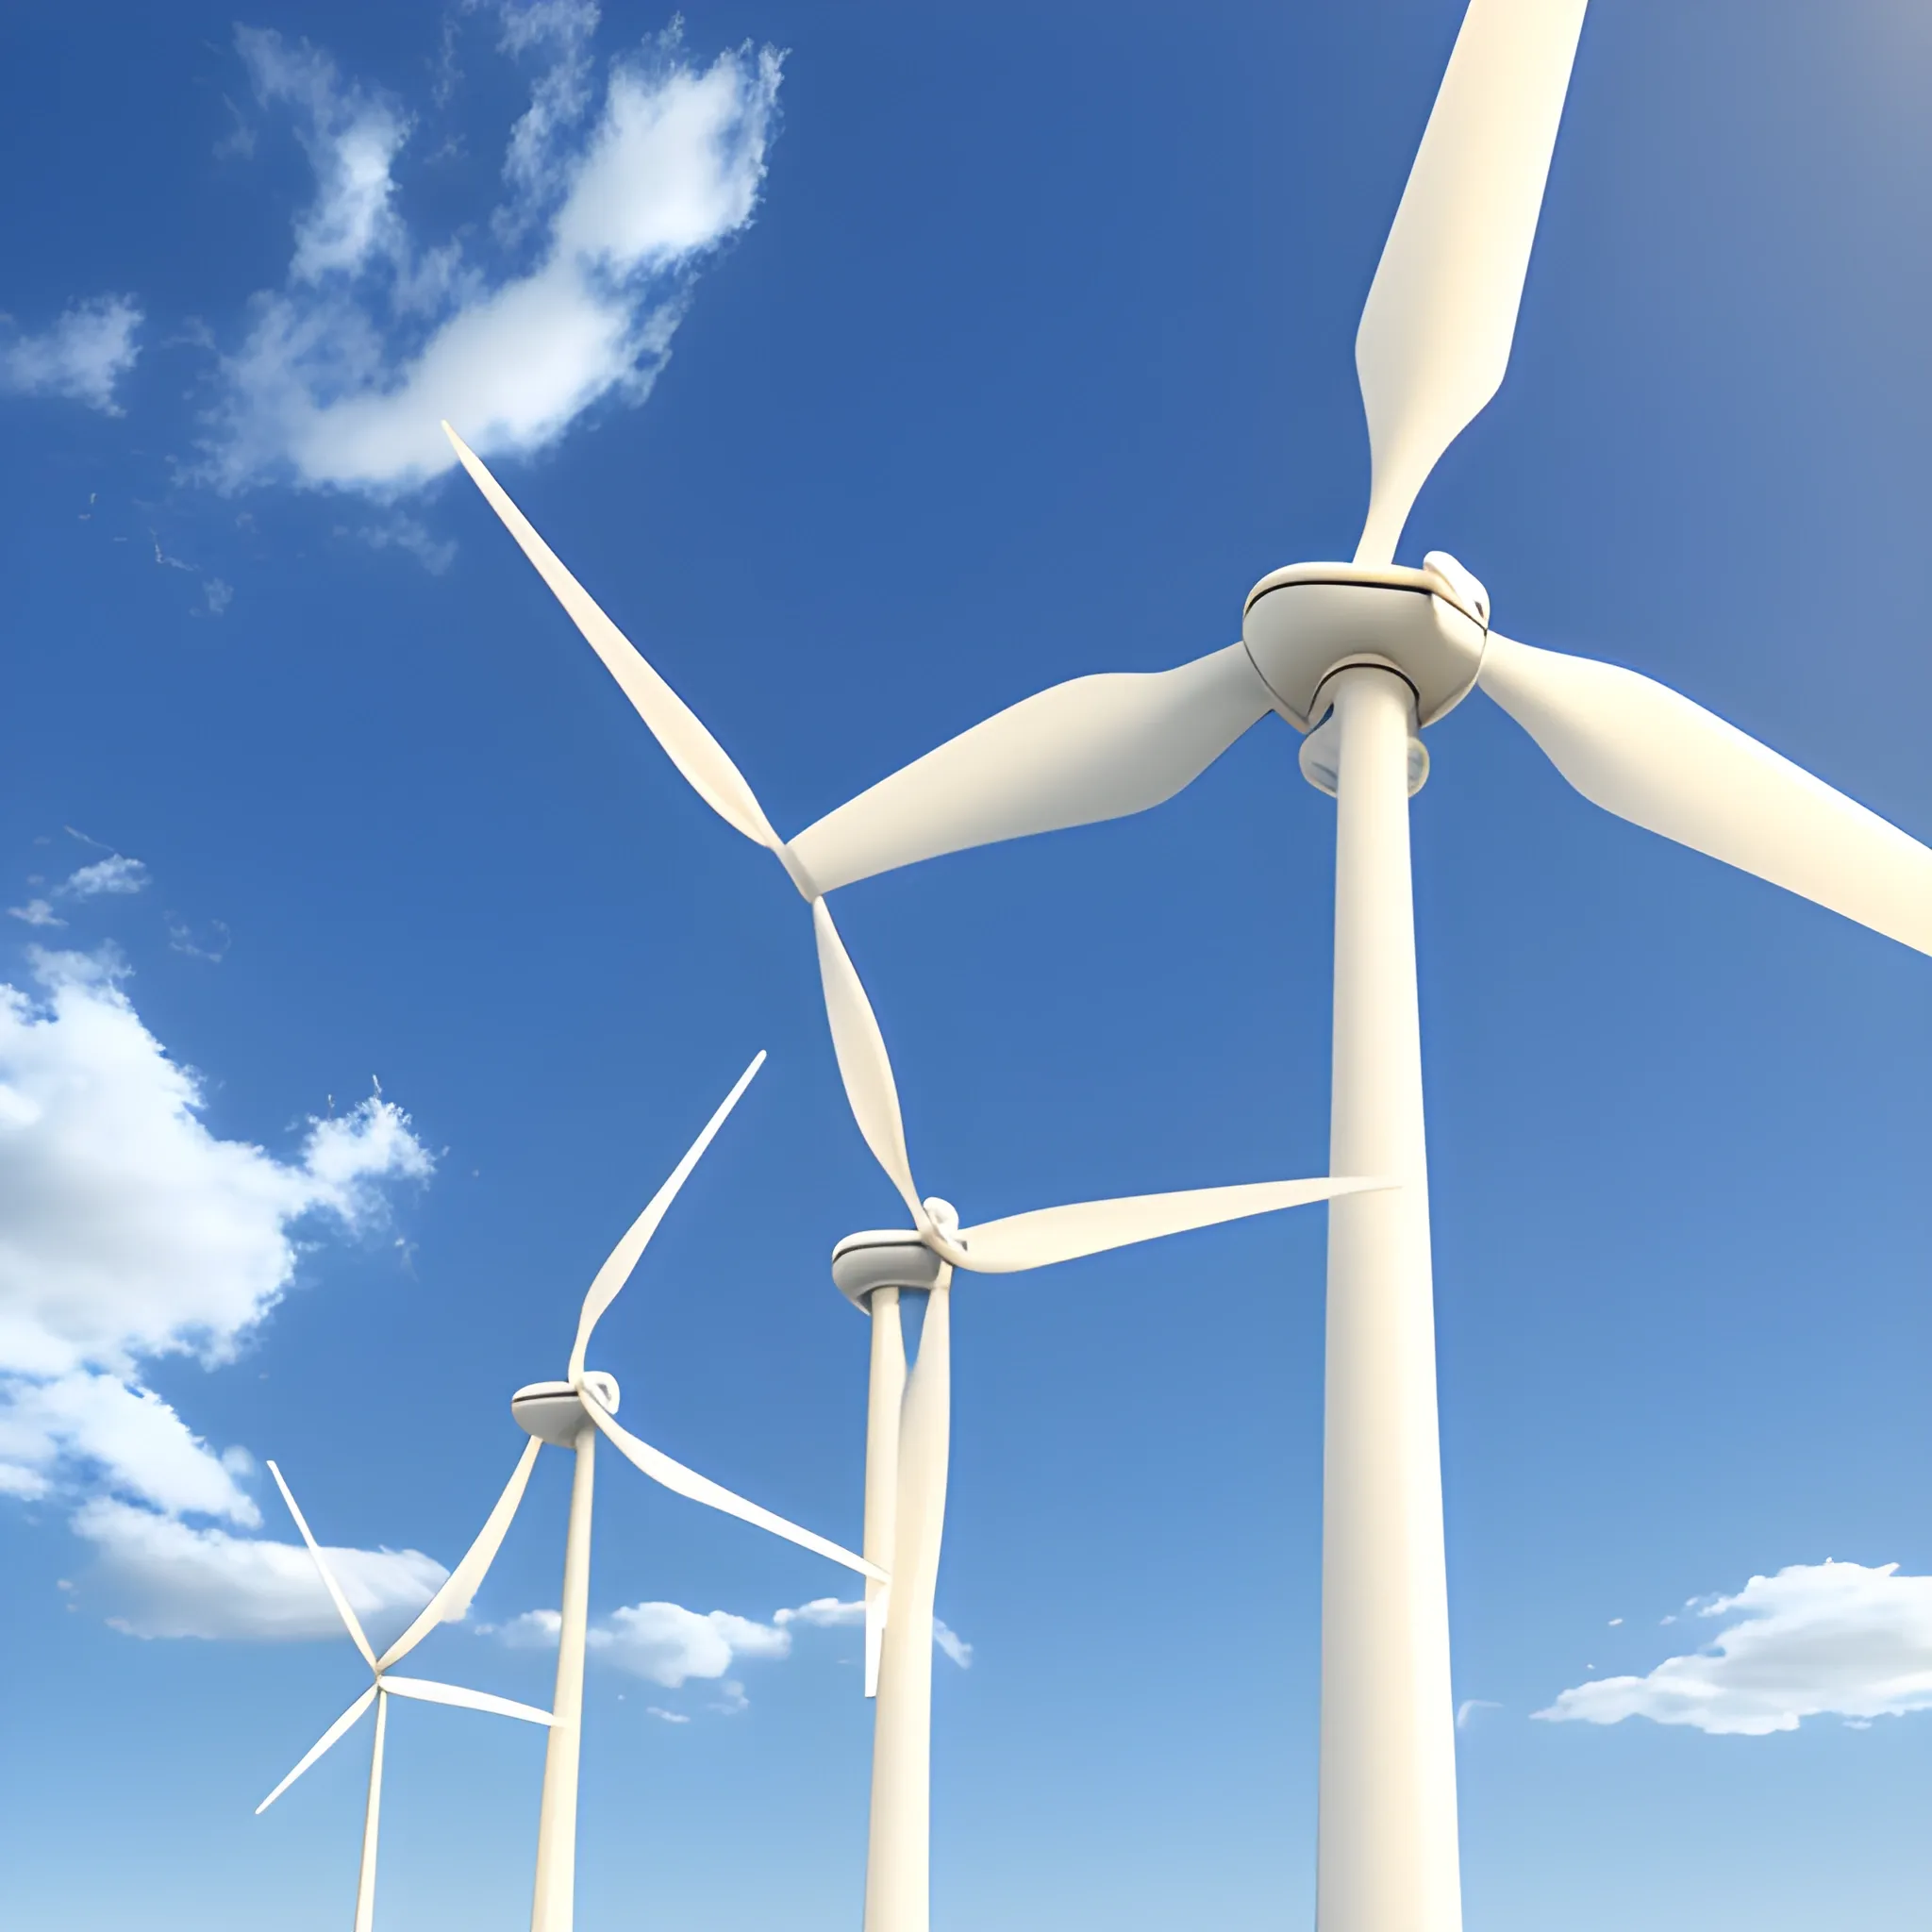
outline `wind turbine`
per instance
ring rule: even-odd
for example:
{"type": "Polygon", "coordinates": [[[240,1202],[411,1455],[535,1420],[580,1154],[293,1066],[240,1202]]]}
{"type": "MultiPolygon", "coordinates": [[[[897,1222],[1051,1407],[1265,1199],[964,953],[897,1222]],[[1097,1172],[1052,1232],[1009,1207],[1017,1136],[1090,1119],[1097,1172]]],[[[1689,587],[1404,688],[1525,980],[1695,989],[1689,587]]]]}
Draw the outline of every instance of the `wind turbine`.
{"type": "Polygon", "coordinates": [[[374,1680],[256,1808],[258,1817],[358,1723],[373,1703],[375,1715],[357,1893],[355,1932],[370,1932],[373,1925],[388,1705],[390,1695],[480,1710],[549,1726],[551,1713],[505,1698],[440,1682],[392,1674],[391,1671],[440,1622],[463,1616],[486,1565],[474,1566],[466,1556],[403,1635],[378,1657],[326,1560],[275,1461],[267,1463],[349,1637],[372,1671],[374,1680]]]}
{"type": "MultiPolygon", "coordinates": [[[[925,1932],[929,1923],[929,1815],[933,1612],[947,1494],[951,1404],[950,1293],[956,1270],[992,1274],[1019,1273],[1195,1228],[1388,1187],[1375,1179],[1320,1177],[1081,1203],[1033,1211],[961,1229],[950,1202],[928,1196],[916,1229],[858,1232],[836,1245],[832,1264],[835,1283],[872,1321],[864,1513],[866,1554],[891,1575],[891,1587],[867,1590],[867,1674],[876,1695],[864,1919],[865,1932],[925,1932]],[[902,1293],[924,1291],[927,1298],[916,1357],[908,1374],[900,1309],[902,1293]]],[[[890,1177],[914,1195],[890,1064],[874,1017],[822,904],[815,904],[823,951],[834,952],[826,984],[835,1044],[856,1119],[876,1155],[882,1141],[899,1158],[878,1156],[890,1177]]]]}
{"type": "Polygon", "coordinates": [[[811,908],[826,1013],[847,1101],[863,1139],[915,1219],[913,1230],[857,1233],[834,1251],[834,1279],[874,1320],[868,1409],[865,1549],[877,1570],[867,1592],[867,1682],[876,1693],[865,1932],[925,1932],[929,1914],[928,1849],[932,1616],[946,1492],[950,1411],[949,1292],[955,1268],[986,1274],[1023,1272],[1195,1228],[1392,1185],[1383,1178],[1324,1176],[1088,1202],[1040,1209],[962,1229],[949,1202],[921,1197],[911,1172],[894,1076],[875,1015],[823,897],[775,834],[745,778],[704,726],[575,582],[472,451],[448,430],[460,459],[687,779],[729,824],[775,853],[811,908]],[[908,1374],[898,1302],[901,1290],[928,1294],[916,1363],[908,1374]]]}
{"type": "Polygon", "coordinates": [[[571,1932],[574,1911],[575,1850],[591,1554],[595,1447],[600,1434],[638,1469],[663,1487],[818,1553],[880,1584],[887,1572],[833,1542],[741,1497],[642,1441],[615,1421],[620,1393],[614,1376],[586,1367],[587,1351],[596,1324],[617,1297],[682,1186],[764,1061],[762,1051],[756,1056],[679,1162],[599,1269],[585,1295],[565,1378],[520,1387],[511,1397],[512,1416],[532,1439],[465,1563],[475,1562],[472,1591],[510,1527],[541,1444],[549,1443],[574,1452],[574,1471],[562,1580],[558,1665],[541,1804],[532,1919],[533,1932],[571,1932]]]}
{"type": "Polygon", "coordinates": [[[472,474],[691,782],[741,832],[774,850],[807,896],[949,851],[1141,811],[1178,792],[1271,709],[1302,731],[1301,770],[1338,802],[1330,1169],[1394,1176],[1401,1188],[1348,1200],[1330,1213],[1324,1439],[1324,1579],[1318,1914],[1321,1932],[1454,1932],[1461,1917],[1437,1416],[1431,1264],[1407,801],[1428,773],[1420,733],[1478,688],[1522,725],[1575,790],[1607,810],[1932,954],[1932,851],[1670,688],[1621,667],[1516,642],[1491,629],[1487,591],[1449,555],[1430,551],[1420,571],[1392,562],[1413,500],[1441,456],[1494,394],[1504,375],[1586,0],[1471,0],[1368,296],[1355,357],[1373,450],[1371,499],[1353,561],[1297,564],[1267,575],[1247,593],[1240,642],[1161,674],[1085,676],[1040,692],[963,733],[783,842],[691,715],[647,667],[626,662],[625,641],[466,456],[472,474]]]}

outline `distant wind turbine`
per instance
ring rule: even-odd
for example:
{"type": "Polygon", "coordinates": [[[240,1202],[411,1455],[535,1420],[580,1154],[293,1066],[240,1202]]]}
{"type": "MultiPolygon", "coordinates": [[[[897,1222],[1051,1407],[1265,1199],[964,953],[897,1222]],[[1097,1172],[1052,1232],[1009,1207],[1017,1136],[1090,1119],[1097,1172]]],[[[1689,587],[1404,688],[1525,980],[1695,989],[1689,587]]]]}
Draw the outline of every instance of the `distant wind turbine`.
{"type": "Polygon", "coordinates": [[[267,1464],[351,1640],[370,1668],[374,1680],[256,1808],[258,1817],[358,1722],[374,1704],[375,1717],[357,1892],[355,1932],[370,1932],[373,1926],[388,1705],[390,1695],[478,1710],[548,1726],[551,1713],[505,1698],[440,1682],[393,1674],[391,1669],[441,1622],[463,1616],[489,1560],[474,1565],[475,1547],[434,1594],[430,1602],[404,1634],[378,1657],[325,1557],[275,1461],[267,1464]]]}
{"type": "Polygon", "coordinates": [[[672,1203],[765,1059],[758,1053],[679,1162],[599,1269],[584,1299],[565,1378],[520,1387],[511,1398],[512,1416],[531,1439],[473,1552],[479,1577],[502,1542],[518,1507],[540,1445],[546,1442],[573,1452],[574,1471],[562,1580],[558,1665],[541,1804],[531,1932],[572,1932],[583,1682],[587,1640],[595,1447],[600,1434],[644,1474],[670,1491],[762,1528],[882,1584],[888,1574],[863,1557],[738,1495],[672,1458],[617,1424],[619,1391],[615,1377],[585,1366],[591,1333],[625,1284],[672,1203]]]}

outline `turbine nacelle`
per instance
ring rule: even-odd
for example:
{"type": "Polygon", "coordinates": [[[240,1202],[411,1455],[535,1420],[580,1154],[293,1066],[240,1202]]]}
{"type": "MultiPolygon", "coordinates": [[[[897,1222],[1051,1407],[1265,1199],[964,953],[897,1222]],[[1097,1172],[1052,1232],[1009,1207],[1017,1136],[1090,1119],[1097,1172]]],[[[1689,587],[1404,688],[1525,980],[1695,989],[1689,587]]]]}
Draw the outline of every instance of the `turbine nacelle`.
{"type": "Polygon", "coordinates": [[[1414,694],[1417,724],[1424,727],[1443,716],[1475,687],[1489,626],[1489,595],[1481,584],[1447,553],[1431,552],[1423,569],[1320,562],[1296,564],[1269,574],[1253,588],[1244,606],[1242,633],[1245,648],[1282,716],[1306,735],[1319,724],[1332,702],[1324,686],[1338,671],[1357,664],[1378,665],[1401,675],[1414,694]]]}
{"type": "MultiPolygon", "coordinates": [[[[575,1447],[581,1431],[591,1421],[578,1388],[567,1381],[545,1381],[521,1387],[511,1397],[512,1417],[527,1434],[558,1447],[575,1447]]],[[[619,1389],[616,1379],[605,1372],[588,1372],[582,1378],[583,1385],[608,1413],[615,1414],[619,1405],[619,1389]]]]}
{"type": "Polygon", "coordinates": [[[913,1230],[871,1230],[853,1234],[841,1241],[834,1248],[831,1266],[834,1283],[858,1308],[869,1311],[870,1298],[876,1290],[888,1287],[915,1291],[928,1291],[936,1286],[947,1263],[913,1230]]]}

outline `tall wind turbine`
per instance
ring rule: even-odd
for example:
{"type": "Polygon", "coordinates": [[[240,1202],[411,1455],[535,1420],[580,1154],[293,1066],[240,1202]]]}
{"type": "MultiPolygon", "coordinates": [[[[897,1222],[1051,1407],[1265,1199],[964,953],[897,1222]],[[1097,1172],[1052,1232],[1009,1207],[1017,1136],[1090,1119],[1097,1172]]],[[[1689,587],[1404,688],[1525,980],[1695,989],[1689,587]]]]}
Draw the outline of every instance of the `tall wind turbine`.
{"type": "Polygon", "coordinates": [[[765,1059],[761,1051],[745,1070],[677,1165],[597,1272],[585,1296],[565,1378],[525,1385],[511,1396],[512,1416],[532,1439],[473,1552],[479,1579],[513,1521],[540,1445],[546,1442],[573,1452],[574,1470],[561,1591],[558,1661],[540,1814],[531,1932],[572,1932],[583,1681],[587,1638],[595,1447],[600,1434],[644,1474],[674,1492],[734,1516],[843,1565],[877,1584],[887,1581],[887,1572],[840,1545],[750,1502],[690,1469],[628,1431],[615,1420],[620,1392],[614,1376],[586,1367],[588,1348],[596,1324],[622,1291],[671,1204],[765,1059]]]}
{"type": "Polygon", "coordinates": [[[783,842],[724,757],[466,454],[472,475],[691,782],[741,832],[774,849],[807,896],[946,852],[1141,811],[1178,792],[1271,709],[1303,732],[1302,772],[1338,800],[1331,1170],[1394,1176],[1402,1188],[1344,1201],[1329,1217],[1318,1920],[1322,1932],[1455,1932],[1461,1916],[1436,1399],[1433,1306],[1407,800],[1427,776],[1422,732],[1478,688],[1524,727],[1572,786],[1607,810],[1932,954],[1932,851],[1668,687],[1620,667],[1512,641],[1491,628],[1489,594],[1452,557],[1431,551],[1419,571],[1391,560],[1416,495],[1441,456],[1498,390],[1506,367],[1586,0],[1471,0],[1368,296],[1356,354],[1374,460],[1370,504],[1353,561],[1295,564],[1264,576],[1246,596],[1241,641],[1162,674],[1087,676],[1043,691],[960,735],[783,842]]]}
{"type": "MultiPolygon", "coordinates": [[[[926,1932],[929,1923],[929,1829],[933,1612],[947,1492],[951,1409],[950,1292],[956,1270],[992,1274],[1020,1273],[1185,1231],[1389,1186],[1376,1179],[1322,1177],[1088,1202],[1027,1212],[961,1229],[950,1202],[926,1197],[918,1228],[855,1233],[834,1248],[835,1283],[872,1318],[864,1512],[866,1555],[891,1574],[890,1588],[868,1588],[867,1673],[876,1695],[864,1919],[865,1932],[926,1932]],[[906,1291],[927,1295],[916,1358],[908,1373],[899,1302],[906,1291]]],[[[821,901],[814,908],[835,1046],[855,1119],[890,1177],[916,1200],[890,1061],[870,1004],[821,901]]]]}
{"type": "Polygon", "coordinates": [[[373,1703],[375,1716],[358,1882],[355,1932],[370,1932],[373,1925],[388,1705],[390,1695],[486,1711],[546,1726],[552,1722],[548,1712],[506,1698],[436,1681],[394,1675],[391,1670],[441,1622],[462,1617],[488,1563],[474,1565],[469,1555],[449,1575],[407,1631],[378,1657],[326,1560],[275,1461],[267,1464],[350,1639],[370,1668],[374,1680],[256,1808],[258,1817],[358,1723],[373,1703]]]}
{"type": "Polygon", "coordinates": [[[932,1610],[943,1523],[950,1420],[949,1290],[955,1268],[983,1274],[1019,1273],[1195,1228],[1392,1185],[1370,1176],[1269,1182],[1074,1204],[1020,1214],[961,1230],[950,1203],[922,1197],[912,1176],[894,1077],[876,1018],[822,894],[774,832],[748,782],[706,728],[580,588],[475,456],[450,431],[459,458],[687,779],[729,824],[774,852],[810,906],[827,1017],[846,1097],[863,1140],[914,1217],[913,1230],[860,1233],[839,1244],[834,1279],[874,1317],[865,1506],[866,1556],[893,1578],[888,1593],[881,1577],[867,1589],[867,1679],[876,1693],[865,1932],[924,1932],[928,1923],[928,1845],[932,1610]],[[928,1293],[916,1364],[908,1375],[897,1304],[902,1289],[928,1293]]]}

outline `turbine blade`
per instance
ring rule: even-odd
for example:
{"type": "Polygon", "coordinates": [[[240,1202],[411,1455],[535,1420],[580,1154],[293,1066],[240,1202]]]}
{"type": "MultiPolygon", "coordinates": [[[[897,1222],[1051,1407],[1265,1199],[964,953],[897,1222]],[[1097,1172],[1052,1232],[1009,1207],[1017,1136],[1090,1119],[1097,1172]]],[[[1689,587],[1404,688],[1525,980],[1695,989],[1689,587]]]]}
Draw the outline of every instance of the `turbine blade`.
{"type": "Polygon", "coordinates": [[[767,1055],[760,1049],[668,1177],[599,1269],[585,1297],[567,1376],[574,1383],[582,1375],[588,1342],[596,1324],[629,1278],[650,1240],[700,1158],[764,1062],[767,1055]]]}
{"type": "Polygon", "coordinates": [[[475,1592],[499,1550],[523,1498],[541,1443],[534,1436],[526,1443],[512,1474],[473,1544],[411,1624],[375,1663],[379,1674],[409,1653],[441,1623],[458,1621],[466,1615],[475,1592]]]}
{"type": "Polygon", "coordinates": [[[376,1698],[376,1686],[372,1685],[338,1718],[296,1765],[255,1809],[258,1817],[271,1806],[352,1727],[376,1698]]]}
{"type": "Polygon", "coordinates": [[[911,1174],[900,1107],[889,1057],[872,1007],[824,900],[817,899],[812,908],[824,1001],[838,1065],[853,1116],[868,1146],[910,1209],[920,1229],[929,1223],[911,1174]]]}
{"type": "Polygon", "coordinates": [[[500,1696],[434,1681],[405,1676],[384,1675],[381,1686],[388,1693],[420,1701],[467,1708],[517,1719],[548,1728],[554,1721],[551,1712],[500,1696]]]}
{"type": "Polygon", "coordinates": [[[472,479],[629,700],[679,772],[716,813],[746,838],[774,852],[809,898],[808,881],[799,879],[785,843],[777,837],[746,780],[701,721],[641,656],[550,549],[483,463],[445,421],[443,429],[472,479]]]}
{"type": "Polygon", "coordinates": [[[588,1414],[615,1447],[648,1477],[675,1492],[758,1526],[875,1580],[887,1581],[886,1573],[858,1556],[754,1504],[682,1465],[625,1429],[587,1387],[578,1389],[588,1414]]]}
{"type": "Polygon", "coordinates": [[[375,1655],[347,1599],[339,1585],[275,1462],[271,1459],[267,1465],[314,1561],[328,1593],[357,1648],[374,1671],[376,1667],[375,1655]]]}
{"type": "Polygon", "coordinates": [[[876,1698],[884,1634],[890,1614],[890,1585],[879,1585],[868,1599],[865,1607],[864,1695],[868,1698],[876,1698]]]}
{"type": "Polygon", "coordinates": [[[958,735],[818,821],[791,841],[800,861],[823,892],[908,863],[969,847],[1132,814],[1162,803],[1188,785],[1272,708],[1273,698],[1241,644],[1236,644],[1164,673],[1087,675],[1039,692],[958,735]]]}
{"type": "Polygon", "coordinates": [[[1396,1184],[1386,1180],[1326,1177],[1242,1185],[1088,1202],[1037,1210],[963,1229],[957,1241],[965,1254],[962,1265],[977,1273],[1001,1274],[1033,1269],[1169,1235],[1361,1191],[1381,1190],[1396,1184]]]}
{"type": "Polygon", "coordinates": [[[1827,908],[1923,953],[1932,954],[1932,851],[1895,826],[1668,687],[1624,668],[1525,645],[1491,634],[1477,682],[1531,736],[1568,781],[1589,800],[1621,817],[1827,908]]]}
{"type": "Polygon", "coordinates": [[[1372,443],[1373,492],[1356,562],[1388,565],[1416,495],[1441,455],[1494,394],[1506,372],[1549,167],[1585,10],[1585,0],[1471,0],[1366,302],[1357,339],[1357,364],[1372,443]]]}

